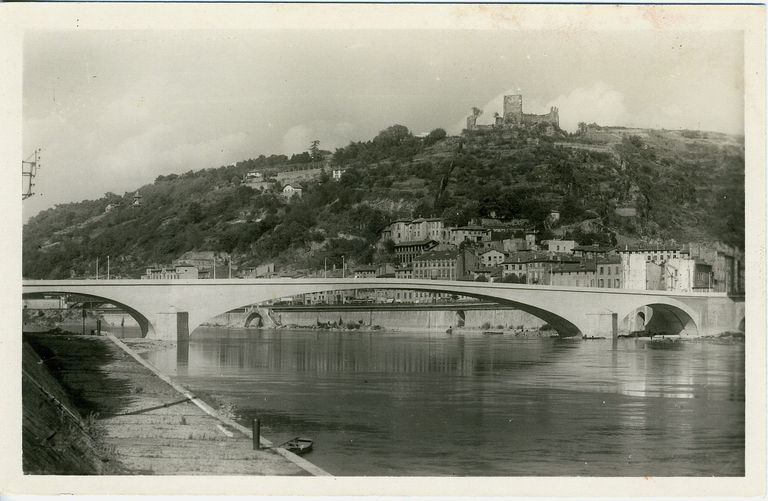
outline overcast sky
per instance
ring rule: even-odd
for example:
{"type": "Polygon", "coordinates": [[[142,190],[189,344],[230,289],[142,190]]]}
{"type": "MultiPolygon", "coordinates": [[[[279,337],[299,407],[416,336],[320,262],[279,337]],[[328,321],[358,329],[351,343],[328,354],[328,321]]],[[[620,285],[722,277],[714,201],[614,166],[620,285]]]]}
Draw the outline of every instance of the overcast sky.
{"type": "Polygon", "coordinates": [[[265,154],[302,152],[317,138],[322,148],[332,150],[354,140],[367,140],[389,125],[400,123],[417,133],[441,127],[456,134],[473,105],[486,111],[480,122],[501,110],[501,96],[512,92],[522,94],[525,113],[544,113],[552,106],[559,106],[562,128],[573,130],[578,122],[659,128],[687,128],[743,134],[743,51],[739,32],[662,33],[658,32],[370,31],[105,31],[28,32],[24,45],[23,130],[24,152],[43,147],[43,168],[37,179],[36,196],[23,203],[24,220],[55,204],[99,197],[108,191],[123,194],[166,174],[219,166],[265,154]]]}

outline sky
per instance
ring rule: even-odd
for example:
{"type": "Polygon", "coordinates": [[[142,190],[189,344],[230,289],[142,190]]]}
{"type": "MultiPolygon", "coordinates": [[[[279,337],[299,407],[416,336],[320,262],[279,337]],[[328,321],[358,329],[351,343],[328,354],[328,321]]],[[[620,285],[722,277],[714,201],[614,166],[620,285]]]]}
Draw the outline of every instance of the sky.
{"type": "Polygon", "coordinates": [[[389,125],[403,124],[416,134],[441,127],[453,134],[459,133],[473,105],[485,110],[478,123],[490,122],[506,93],[522,94],[524,113],[546,113],[550,106],[558,106],[562,128],[574,131],[578,122],[671,129],[685,128],[743,134],[743,46],[740,32],[576,31],[431,30],[421,31],[365,30],[197,31],[67,31],[27,31],[23,60],[23,147],[26,154],[42,147],[42,167],[36,179],[35,196],[23,202],[23,220],[57,204],[97,198],[109,191],[122,195],[154,180],[157,176],[219,166],[274,153],[290,154],[304,152],[315,138],[329,151],[355,141],[370,139],[389,125]]]}

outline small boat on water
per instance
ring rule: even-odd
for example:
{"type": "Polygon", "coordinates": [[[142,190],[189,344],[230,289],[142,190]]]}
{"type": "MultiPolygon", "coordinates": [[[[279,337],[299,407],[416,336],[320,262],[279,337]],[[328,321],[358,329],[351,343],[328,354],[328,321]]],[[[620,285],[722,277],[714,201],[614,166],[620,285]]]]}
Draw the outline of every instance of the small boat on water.
{"type": "Polygon", "coordinates": [[[503,335],[503,331],[485,331],[484,330],[483,335],[503,335]]]}
{"type": "Polygon", "coordinates": [[[281,445],[281,447],[295,454],[300,455],[304,454],[311,451],[313,447],[313,440],[307,438],[297,437],[287,441],[281,445]]]}

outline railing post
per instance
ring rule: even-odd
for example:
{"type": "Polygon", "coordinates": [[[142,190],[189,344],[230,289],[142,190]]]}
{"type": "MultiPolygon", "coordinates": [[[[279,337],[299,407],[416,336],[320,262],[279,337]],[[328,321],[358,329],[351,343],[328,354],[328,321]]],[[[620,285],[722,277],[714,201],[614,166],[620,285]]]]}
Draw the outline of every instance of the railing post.
{"type": "Polygon", "coordinates": [[[260,450],[260,420],[256,417],[252,422],[252,428],[253,450],[260,450]]]}

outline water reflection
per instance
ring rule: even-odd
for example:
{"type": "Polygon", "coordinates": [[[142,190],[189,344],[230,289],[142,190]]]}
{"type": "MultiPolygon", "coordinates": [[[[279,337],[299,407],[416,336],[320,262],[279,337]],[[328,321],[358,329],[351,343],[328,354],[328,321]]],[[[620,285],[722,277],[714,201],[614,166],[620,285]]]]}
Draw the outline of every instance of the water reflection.
{"type": "Polygon", "coordinates": [[[299,434],[312,436],[318,443],[308,459],[336,474],[372,475],[742,475],[744,470],[744,346],[685,343],[666,346],[633,340],[580,342],[500,336],[390,333],[384,332],[280,331],[198,329],[189,344],[148,354],[151,361],[189,386],[235,403],[243,418],[261,417],[265,435],[279,441],[299,434]]]}

